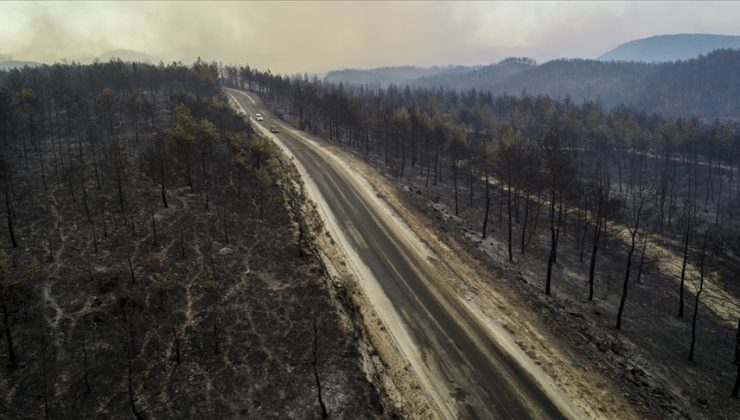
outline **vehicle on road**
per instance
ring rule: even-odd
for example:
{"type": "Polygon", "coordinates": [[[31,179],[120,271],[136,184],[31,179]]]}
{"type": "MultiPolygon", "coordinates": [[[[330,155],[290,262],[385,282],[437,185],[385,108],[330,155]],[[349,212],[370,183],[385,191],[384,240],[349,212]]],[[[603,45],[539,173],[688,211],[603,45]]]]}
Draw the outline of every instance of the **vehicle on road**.
{"type": "Polygon", "coordinates": [[[278,133],[279,131],[280,130],[276,127],[278,126],[273,125],[270,127],[270,131],[273,133],[278,133]]]}
{"type": "Polygon", "coordinates": [[[257,121],[263,121],[264,119],[261,113],[256,113],[256,117],[257,121]]]}

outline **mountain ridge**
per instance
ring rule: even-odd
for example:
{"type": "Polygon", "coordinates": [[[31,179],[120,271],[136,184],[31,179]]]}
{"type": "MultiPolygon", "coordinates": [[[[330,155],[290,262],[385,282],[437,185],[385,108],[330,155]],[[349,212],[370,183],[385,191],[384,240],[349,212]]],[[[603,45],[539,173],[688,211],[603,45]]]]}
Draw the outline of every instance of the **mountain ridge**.
{"type": "Polygon", "coordinates": [[[596,58],[602,61],[630,61],[653,62],[664,62],[691,59],[718,49],[740,49],[740,36],[734,35],[710,34],[667,34],[632,40],[621,44],[596,58]]]}

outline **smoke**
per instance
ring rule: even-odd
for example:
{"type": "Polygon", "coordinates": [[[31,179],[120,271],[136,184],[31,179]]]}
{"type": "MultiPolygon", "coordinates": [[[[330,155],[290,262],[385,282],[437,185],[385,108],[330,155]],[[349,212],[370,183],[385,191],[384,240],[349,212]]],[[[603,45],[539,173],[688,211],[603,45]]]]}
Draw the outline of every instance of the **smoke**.
{"type": "Polygon", "coordinates": [[[230,63],[249,64],[279,72],[318,72],[339,68],[360,68],[407,64],[428,65],[490,63],[510,55],[529,55],[539,60],[563,56],[593,57],[631,39],[663,33],[692,32],[735,33],[740,16],[740,3],[641,2],[637,3],[601,2],[548,3],[372,2],[234,2],[222,3],[206,2],[30,3],[0,3],[0,35],[5,55],[11,54],[18,60],[50,61],[95,57],[111,50],[124,49],[137,50],[168,61],[201,57],[230,63]]]}

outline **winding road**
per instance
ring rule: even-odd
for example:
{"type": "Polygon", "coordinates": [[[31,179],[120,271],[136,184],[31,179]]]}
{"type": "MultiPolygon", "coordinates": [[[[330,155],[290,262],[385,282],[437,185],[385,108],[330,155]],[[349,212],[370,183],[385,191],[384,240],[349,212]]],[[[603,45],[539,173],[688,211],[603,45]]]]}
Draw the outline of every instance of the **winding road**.
{"type": "Polygon", "coordinates": [[[556,393],[517,362],[493,336],[480,318],[470,311],[454,292],[446,287],[432,261],[394,217],[379,203],[379,199],[350,168],[313,138],[293,128],[272,115],[255,94],[227,88],[228,93],[247,114],[263,113],[265,120],[256,124],[294,158],[309,187],[309,196],[320,204],[322,217],[333,219],[328,224],[333,236],[341,236],[340,242],[351,255],[350,262],[364,267],[356,271],[361,286],[403,353],[410,358],[419,360],[411,366],[444,418],[556,419],[574,416],[566,404],[555,397],[556,393]],[[278,134],[270,134],[266,128],[274,125],[280,129],[278,134]]]}

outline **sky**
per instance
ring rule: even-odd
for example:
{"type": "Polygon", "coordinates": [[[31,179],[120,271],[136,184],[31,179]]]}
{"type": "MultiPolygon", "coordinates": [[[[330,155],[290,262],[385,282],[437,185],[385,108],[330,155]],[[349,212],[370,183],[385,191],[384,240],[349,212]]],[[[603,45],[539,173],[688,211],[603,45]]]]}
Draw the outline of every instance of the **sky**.
{"type": "Polygon", "coordinates": [[[246,64],[280,73],[319,73],[334,69],[406,65],[489,64],[510,56],[527,56],[540,61],[565,57],[593,58],[626,41],[660,34],[689,33],[740,34],[740,2],[582,2],[332,2],[0,2],[0,59],[28,60],[46,62],[88,59],[113,50],[126,49],[144,52],[167,62],[198,57],[235,64],[246,64]]]}

